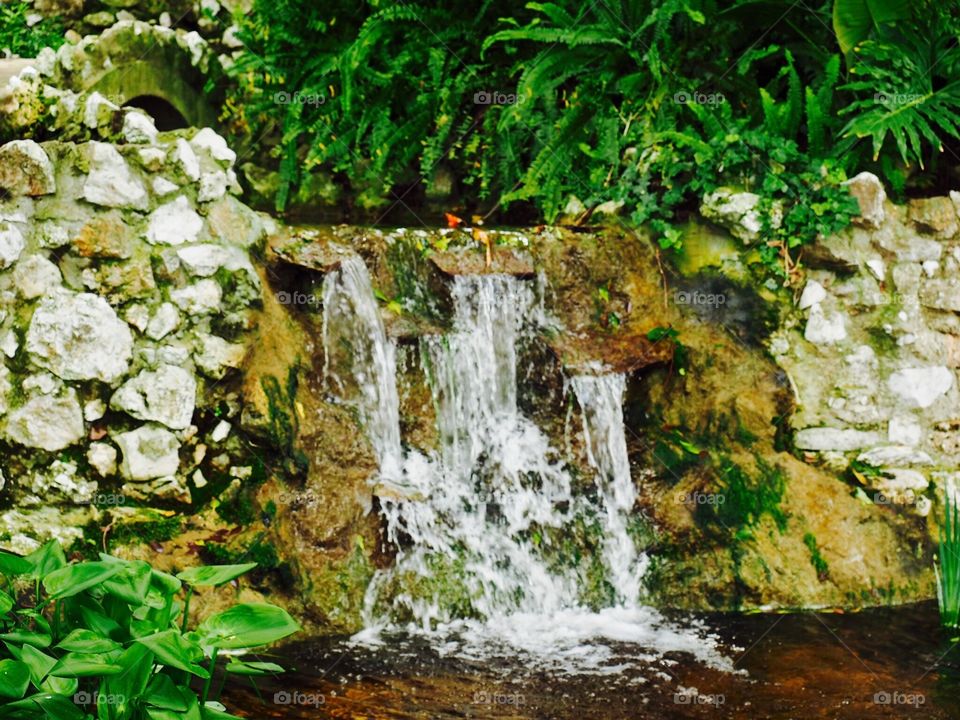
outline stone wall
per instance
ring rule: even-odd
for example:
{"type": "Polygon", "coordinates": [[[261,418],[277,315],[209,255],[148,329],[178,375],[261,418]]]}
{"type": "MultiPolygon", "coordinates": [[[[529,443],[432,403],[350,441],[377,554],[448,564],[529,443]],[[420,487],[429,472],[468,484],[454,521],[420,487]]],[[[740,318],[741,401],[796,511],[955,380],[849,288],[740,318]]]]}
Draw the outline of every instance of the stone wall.
{"type": "Polygon", "coordinates": [[[261,282],[250,255],[263,242],[267,221],[240,203],[231,171],[235,156],[210,128],[159,135],[145,114],[115,111],[127,140],[126,144],[14,141],[0,147],[0,349],[0,429],[4,496],[0,539],[5,547],[22,552],[53,536],[69,545],[84,538],[84,529],[105,527],[128,517],[143,517],[149,508],[183,508],[252,474],[256,460],[238,436],[241,402],[235,378],[250,345],[255,309],[261,305],[261,282]]]}

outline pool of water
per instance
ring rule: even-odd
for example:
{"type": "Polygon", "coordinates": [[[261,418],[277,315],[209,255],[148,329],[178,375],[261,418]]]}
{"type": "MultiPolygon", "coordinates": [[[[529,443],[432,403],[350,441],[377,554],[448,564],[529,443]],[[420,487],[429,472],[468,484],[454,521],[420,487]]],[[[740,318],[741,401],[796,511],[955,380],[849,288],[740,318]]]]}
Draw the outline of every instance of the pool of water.
{"type": "Polygon", "coordinates": [[[705,662],[689,652],[651,648],[635,643],[605,641],[603,667],[583,672],[572,671],[562,663],[546,664],[520,651],[512,657],[501,652],[487,657],[463,652],[463,643],[404,636],[387,637],[375,648],[339,638],[287,646],[279,659],[291,672],[259,681],[256,689],[238,680],[228,681],[223,698],[232,712],[252,718],[574,718],[579,720],[622,718],[769,718],[773,719],[960,718],[960,650],[939,627],[935,604],[925,604],[847,614],[806,612],[786,615],[671,615],[672,625],[691,627],[723,656],[725,663],[705,662]]]}

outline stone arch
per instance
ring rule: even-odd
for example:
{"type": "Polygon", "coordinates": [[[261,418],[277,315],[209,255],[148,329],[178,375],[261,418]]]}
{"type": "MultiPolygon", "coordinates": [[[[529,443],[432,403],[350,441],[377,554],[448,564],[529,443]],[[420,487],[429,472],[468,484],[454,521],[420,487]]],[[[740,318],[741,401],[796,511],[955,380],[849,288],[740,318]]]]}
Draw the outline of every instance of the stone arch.
{"type": "Polygon", "coordinates": [[[161,132],[188,127],[190,124],[179,110],[164,98],[154,95],[141,95],[128,100],[123,107],[133,107],[141,109],[148,113],[154,120],[155,127],[161,132]]]}

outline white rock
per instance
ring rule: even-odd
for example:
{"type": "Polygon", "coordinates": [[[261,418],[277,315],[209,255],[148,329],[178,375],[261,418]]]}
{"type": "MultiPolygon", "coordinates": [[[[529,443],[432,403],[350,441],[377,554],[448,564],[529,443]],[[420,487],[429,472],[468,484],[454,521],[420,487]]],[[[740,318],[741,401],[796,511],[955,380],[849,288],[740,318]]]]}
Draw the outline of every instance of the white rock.
{"type": "Polygon", "coordinates": [[[820,303],[827,297],[827,293],[823,286],[818,282],[811,280],[806,283],[798,304],[798,308],[802,310],[811,307],[820,303]]]}
{"type": "Polygon", "coordinates": [[[137,151],[141,162],[148,171],[157,172],[161,170],[166,158],[166,152],[162,149],[158,147],[141,148],[137,151]]]}
{"type": "Polygon", "coordinates": [[[816,451],[834,450],[844,452],[870,447],[876,445],[882,441],[881,435],[873,431],[864,431],[846,428],[815,427],[799,430],[795,436],[795,446],[801,449],[816,451]]]}
{"type": "Polygon", "coordinates": [[[149,321],[149,309],[144,305],[139,303],[130,306],[126,311],[124,317],[127,322],[141,332],[144,332],[149,321]]]}
{"type": "Polygon", "coordinates": [[[0,351],[9,358],[14,358],[19,347],[19,341],[16,334],[13,329],[9,329],[0,334],[0,351]]]}
{"type": "Polygon", "coordinates": [[[0,269],[5,269],[9,267],[18,260],[26,245],[25,239],[19,229],[13,224],[6,222],[0,222],[0,269]]]}
{"type": "Polygon", "coordinates": [[[190,142],[196,150],[206,151],[214,160],[231,165],[236,161],[236,153],[230,149],[225,139],[218,134],[211,128],[205,127],[196,133],[190,142]]]}
{"type": "Polygon", "coordinates": [[[922,269],[925,275],[929,278],[931,278],[935,275],[939,268],[939,262],[934,260],[929,260],[922,263],[922,269]]]}
{"type": "Polygon", "coordinates": [[[844,183],[858,202],[860,210],[860,220],[863,224],[877,228],[883,224],[885,218],[884,203],[886,199],[886,195],[883,185],[877,176],[872,173],[864,171],[844,183]]]}
{"type": "Polygon", "coordinates": [[[919,444],[923,438],[923,429],[917,418],[911,415],[896,415],[890,419],[888,426],[888,440],[891,444],[898,445],[914,446],[919,444]]]}
{"type": "Polygon", "coordinates": [[[182,368],[169,365],[161,365],[156,371],[143,370],[134,378],[126,382],[116,391],[111,399],[111,407],[125,412],[138,419],[157,422],[173,429],[184,429],[190,425],[195,407],[197,387],[194,376],[182,368]]]}
{"type": "Polygon", "coordinates": [[[100,380],[110,384],[127,372],[132,356],[133,338],[129,327],[117,317],[116,313],[104,299],[96,295],[85,293],[78,294],[63,290],[46,295],[41,301],[30,322],[26,340],[26,348],[36,364],[67,380],[100,380]]]}
{"type": "Polygon", "coordinates": [[[170,28],[172,24],[172,19],[170,13],[165,11],[159,15],[159,24],[163,27],[170,28]]]}
{"type": "Polygon", "coordinates": [[[835,313],[828,317],[824,314],[819,305],[814,305],[810,310],[810,316],[807,323],[804,334],[805,339],[809,342],[820,345],[832,344],[844,340],[847,336],[844,317],[841,313],[835,313]]]}
{"type": "Polygon", "coordinates": [[[164,345],[159,348],[157,354],[157,362],[173,365],[182,366],[186,364],[190,356],[189,349],[181,345],[164,345]]]}
{"type": "Polygon", "coordinates": [[[111,145],[99,142],[92,142],[90,170],[83,187],[83,196],[88,202],[108,207],[146,210],[148,198],[144,186],[134,175],[118,151],[111,145]]]}
{"type": "Polygon", "coordinates": [[[197,469],[192,476],[195,487],[200,488],[205,487],[208,483],[201,470],[197,469]]]}
{"type": "Polygon", "coordinates": [[[239,30],[237,25],[233,24],[226,29],[222,38],[223,44],[227,47],[233,49],[238,49],[244,47],[244,43],[238,38],[239,30]]]}
{"type": "Polygon", "coordinates": [[[149,215],[146,236],[147,241],[153,244],[179,245],[188,242],[195,242],[203,227],[203,220],[193,209],[186,198],[181,195],[172,201],[160,206],[149,215]]]}
{"type": "Polygon", "coordinates": [[[84,403],[83,412],[84,419],[88,422],[93,422],[102,418],[106,411],[106,404],[102,399],[96,398],[84,403]]]}
{"type": "Polygon", "coordinates": [[[22,195],[33,196],[55,193],[56,189],[53,165],[43,148],[33,140],[13,140],[0,147],[0,187],[12,196],[22,195]]]}
{"type": "Polygon", "coordinates": [[[933,462],[931,457],[926,453],[905,445],[888,445],[871,448],[858,456],[858,461],[866,463],[875,467],[887,467],[893,465],[929,465],[933,462]]]}
{"type": "Polygon", "coordinates": [[[34,474],[28,484],[28,488],[33,494],[44,502],[48,502],[53,499],[65,500],[74,504],[88,504],[92,502],[98,486],[96,481],[88,480],[77,476],[77,467],[75,463],[56,459],[49,467],[34,474]]]}
{"type": "Polygon", "coordinates": [[[146,331],[146,335],[153,340],[159,340],[176,330],[179,326],[180,322],[180,314],[175,306],[169,302],[165,302],[159,306],[147,326],[146,331]]]}
{"type": "Polygon", "coordinates": [[[192,145],[182,138],[177,138],[172,155],[172,159],[177,166],[190,181],[196,182],[200,176],[200,164],[192,145]]]}
{"type": "Polygon", "coordinates": [[[211,439],[215,442],[221,442],[228,437],[231,429],[231,424],[225,420],[221,420],[215,427],[211,433],[211,439]]]}
{"type": "Polygon", "coordinates": [[[156,142],[158,136],[158,132],[152,119],[143,113],[135,111],[130,111],[125,114],[122,131],[123,137],[130,143],[139,144],[156,142]]]}
{"type": "Polygon", "coordinates": [[[888,389],[906,402],[909,407],[928,408],[938,399],[950,391],[954,384],[954,376],[952,371],[945,367],[927,367],[908,368],[893,373],[888,379],[888,389]]]}
{"type": "Polygon", "coordinates": [[[874,258],[866,261],[865,263],[868,268],[878,280],[883,281],[885,278],[885,262],[880,258],[874,258]]]}
{"type": "Polygon", "coordinates": [[[29,392],[36,391],[43,394],[48,395],[56,393],[63,387],[63,383],[57,378],[49,373],[39,373],[28,376],[22,383],[24,390],[29,392]]]}
{"type": "Polygon", "coordinates": [[[204,279],[186,287],[171,291],[170,297],[174,304],[183,311],[189,314],[201,314],[213,312],[220,308],[222,300],[222,289],[218,283],[210,279],[204,279]]]}
{"type": "Polygon", "coordinates": [[[94,91],[87,99],[85,104],[83,121],[86,126],[91,129],[95,129],[103,122],[107,120],[112,113],[120,110],[119,106],[111,102],[98,92],[94,91]]]}
{"type": "Polygon", "coordinates": [[[207,202],[219,199],[225,195],[227,188],[227,181],[226,174],[221,171],[203,173],[200,179],[200,184],[198,194],[198,201],[203,202],[207,202]]]}
{"type": "Polygon", "coordinates": [[[179,190],[179,186],[172,182],[161,176],[157,176],[152,181],[152,188],[155,195],[159,197],[163,197],[179,190]]]}
{"type": "Polygon", "coordinates": [[[128,480],[141,481],[174,475],[179,467],[179,451],[180,445],[173,433],[159,426],[153,425],[145,425],[133,431],[120,434],[115,438],[122,454],[121,472],[128,480]]]}
{"type": "Polygon", "coordinates": [[[206,243],[179,249],[177,255],[186,270],[193,275],[201,277],[208,277],[214,275],[221,267],[232,272],[246,270],[252,277],[256,275],[247,254],[239,248],[206,243]]]}
{"type": "Polygon", "coordinates": [[[243,344],[233,344],[216,335],[200,334],[198,338],[198,347],[194,354],[194,360],[198,369],[207,376],[216,379],[221,379],[225,375],[228,368],[240,368],[247,350],[243,344]]]}
{"type": "Polygon", "coordinates": [[[108,443],[102,442],[93,442],[89,447],[86,456],[89,463],[98,473],[102,477],[108,477],[115,474],[117,470],[117,449],[108,443]]]}
{"type": "Polygon", "coordinates": [[[62,276],[58,266],[42,255],[31,255],[18,263],[13,272],[13,282],[24,299],[34,299],[43,295],[53,288],[60,286],[62,280],[62,276]]]}
{"type": "Polygon", "coordinates": [[[30,399],[20,407],[10,413],[7,428],[7,435],[11,440],[27,447],[38,448],[51,452],[61,450],[84,438],[84,429],[82,413],[74,390],[70,388],[59,396],[39,395],[30,399]]]}

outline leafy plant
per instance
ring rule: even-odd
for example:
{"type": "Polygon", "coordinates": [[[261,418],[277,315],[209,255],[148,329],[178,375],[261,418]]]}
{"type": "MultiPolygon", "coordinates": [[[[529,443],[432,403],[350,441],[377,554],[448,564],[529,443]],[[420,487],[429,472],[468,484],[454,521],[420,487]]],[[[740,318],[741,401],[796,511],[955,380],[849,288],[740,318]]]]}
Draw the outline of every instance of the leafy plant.
{"type": "Polygon", "coordinates": [[[212,688],[220,651],[231,650],[231,658],[222,671],[251,676],[283,672],[278,664],[237,660],[237,652],[271,644],[300,630],[296,622],[281,608],[265,603],[242,603],[207,618],[195,630],[188,630],[189,601],[195,587],[221,586],[251,569],[254,565],[197,567],[185,570],[175,577],[151,568],[147,562],[123,560],[103,553],[97,561],[68,563],[60,545],[53,540],[25,558],[0,551],[0,572],[6,583],[0,594],[0,641],[0,717],[69,720],[160,720],[171,718],[214,720],[233,718],[217,700],[212,688]]]}
{"type": "Polygon", "coordinates": [[[31,2],[10,2],[0,5],[0,50],[7,49],[14,55],[22,57],[33,58],[44,48],[49,47],[56,49],[66,42],[63,35],[64,29],[58,19],[44,18],[32,24],[28,23],[28,16],[34,13],[31,2]]]}
{"type": "Polygon", "coordinates": [[[948,492],[944,508],[944,517],[940,532],[939,551],[934,563],[937,585],[937,593],[941,622],[945,627],[954,628],[960,627],[960,509],[953,494],[948,492]]]}

